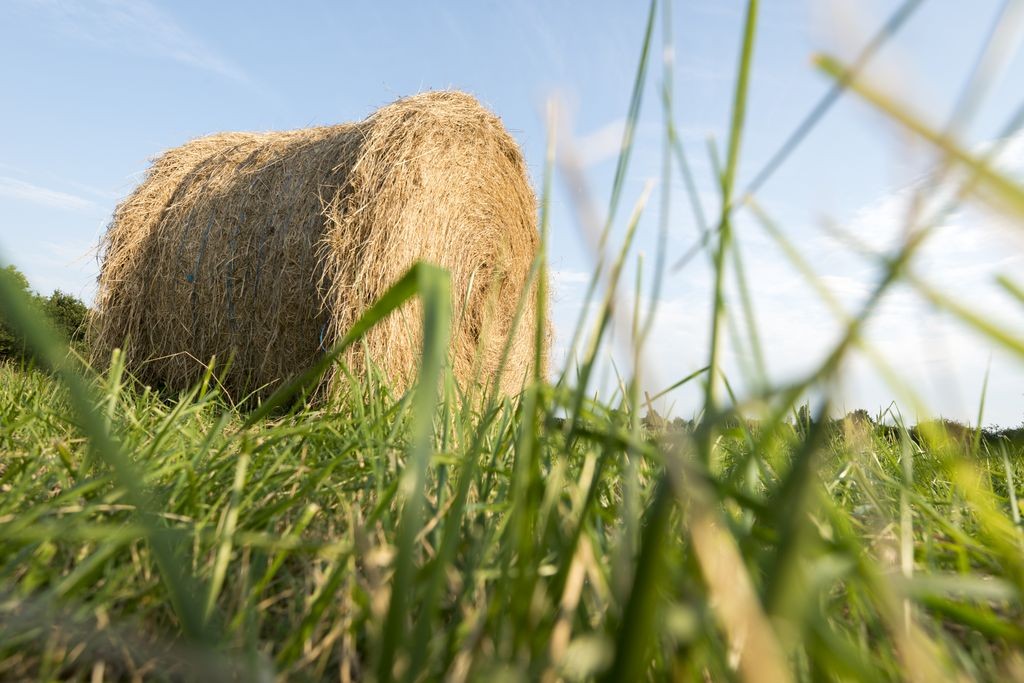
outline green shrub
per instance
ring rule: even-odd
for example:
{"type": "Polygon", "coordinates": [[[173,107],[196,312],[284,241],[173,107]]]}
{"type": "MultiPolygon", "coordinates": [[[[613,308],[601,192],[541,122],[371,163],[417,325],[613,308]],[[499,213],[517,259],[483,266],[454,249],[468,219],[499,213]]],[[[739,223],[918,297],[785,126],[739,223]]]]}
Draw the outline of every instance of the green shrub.
{"type": "MultiPolygon", "coordinates": [[[[49,297],[41,296],[33,292],[25,275],[12,264],[0,269],[0,277],[9,279],[30,298],[39,311],[46,315],[67,340],[80,350],[85,341],[85,325],[88,308],[83,302],[73,295],[56,289],[49,297]]],[[[0,361],[8,360],[22,362],[30,359],[22,339],[11,328],[8,322],[0,315],[0,361]]]]}
{"type": "MultiPolygon", "coordinates": [[[[23,357],[25,353],[23,341],[11,328],[9,324],[4,318],[0,316],[0,359],[17,358],[23,357]]],[[[14,283],[16,287],[33,298],[38,299],[30,292],[28,280],[14,265],[10,265],[0,270],[0,277],[14,283]]]]}
{"type": "Polygon", "coordinates": [[[58,289],[43,301],[43,310],[57,328],[70,341],[76,345],[85,342],[85,326],[88,309],[84,303],[72,294],[66,293],[58,289]]]}

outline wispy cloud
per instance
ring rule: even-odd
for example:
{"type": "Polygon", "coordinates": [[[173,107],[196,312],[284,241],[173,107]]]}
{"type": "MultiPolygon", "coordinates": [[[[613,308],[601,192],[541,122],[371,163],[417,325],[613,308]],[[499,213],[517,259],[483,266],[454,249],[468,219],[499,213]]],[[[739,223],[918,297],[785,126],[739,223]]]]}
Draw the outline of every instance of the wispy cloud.
{"type": "Polygon", "coordinates": [[[550,277],[552,282],[557,288],[566,287],[581,286],[589,283],[592,276],[591,274],[583,271],[573,270],[551,270],[550,277]]]}
{"type": "Polygon", "coordinates": [[[51,20],[54,27],[81,40],[109,49],[115,49],[135,54],[157,56],[243,83],[250,82],[250,78],[242,69],[186,30],[169,14],[149,0],[22,0],[30,6],[46,13],[51,20]]]}
{"type": "Polygon", "coordinates": [[[626,120],[621,118],[610,122],[597,129],[582,136],[576,140],[575,145],[579,163],[584,167],[592,166],[614,157],[620,153],[626,124],[626,120]]]}
{"type": "MultiPolygon", "coordinates": [[[[909,286],[892,287],[878,306],[864,330],[863,339],[925,403],[917,406],[863,355],[852,354],[840,374],[835,397],[841,410],[864,407],[873,411],[897,399],[909,409],[967,420],[977,416],[977,391],[990,366],[986,420],[1009,426],[1020,420],[1020,389],[1024,367],[990,340],[961,324],[955,317],[937,310],[909,286]]],[[[772,241],[743,222],[742,242],[746,275],[769,379],[776,383],[792,381],[819,366],[833,349],[845,327],[772,241]]],[[[982,317],[996,321],[1018,335],[1024,328],[1024,311],[994,285],[994,275],[1020,273],[1024,254],[1012,244],[1013,232],[994,219],[988,208],[971,201],[942,220],[912,263],[914,273],[982,317]]],[[[683,273],[669,279],[659,301],[652,334],[647,342],[647,363],[641,386],[655,393],[706,363],[712,291],[709,269],[698,259],[683,273]]],[[[879,261],[862,256],[834,233],[801,223],[787,232],[817,273],[817,284],[825,287],[849,314],[859,311],[879,281],[879,261]]],[[[931,189],[926,214],[931,214],[950,199],[963,176],[953,172],[936,188],[927,188],[927,175],[888,191],[862,206],[844,223],[844,231],[884,254],[902,243],[909,208],[920,190],[931,189]]],[[[553,350],[554,367],[571,361],[572,351],[566,348],[580,314],[583,271],[556,268],[552,273],[553,296],[551,314],[558,332],[553,350]]],[[[742,395],[750,389],[750,345],[746,343],[737,290],[727,282],[726,296],[740,334],[723,340],[721,363],[733,387],[742,395]]],[[[997,166],[1012,175],[1024,170],[1024,135],[1004,142],[997,166]]],[[[699,409],[702,397],[695,382],[664,399],[667,405],[675,403],[674,414],[689,416],[699,409]]],[[[631,357],[612,344],[600,357],[595,377],[615,377],[610,365],[629,375],[631,357]]],[[[610,337],[628,340],[629,329],[612,328],[610,337]]],[[[618,385],[595,380],[594,389],[606,393],[618,385]]],[[[622,126],[608,125],[602,136],[611,141],[622,126]]],[[[633,302],[626,275],[623,301],[633,302]]],[[[976,146],[977,152],[991,148],[992,142],[976,146]]],[[[597,306],[592,306],[586,319],[592,320],[597,306]]],[[[641,312],[650,304],[641,296],[641,312]]]]}
{"type": "Polygon", "coordinates": [[[0,176],[0,197],[18,200],[64,210],[84,212],[94,212],[101,209],[95,202],[75,195],[42,187],[10,177],[0,176]]]}
{"type": "Polygon", "coordinates": [[[12,243],[5,240],[4,248],[11,248],[0,255],[0,262],[9,256],[10,262],[28,275],[32,288],[45,295],[57,289],[76,295],[89,305],[95,296],[98,265],[96,257],[99,239],[99,231],[92,233],[83,231],[67,235],[61,240],[25,241],[21,243],[12,243]]]}
{"type": "MultiPolygon", "coordinates": [[[[935,226],[926,253],[940,248],[952,259],[962,260],[986,247],[994,249],[993,254],[1001,253],[1006,244],[994,240],[1002,232],[1017,232],[1006,227],[1011,221],[1002,216],[998,208],[993,209],[982,201],[971,201],[978,198],[985,199],[986,195],[980,192],[963,200],[958,198],[968,178],[967,172],[957,166],[937,180],[929,173],[924,173],[903,186],[882,195],[856,212],[846,230],[873,248],[881,251],[894,249],[905,236],[908,218],[914,217],[917,222],[940,219],[941,224],[935,226]]],[[[972,153],[981,158],[998,145],[999,149],[992,162],[994,168],[1010,177],[1019,176],[1024,172],[1024,132],[1012,137],[986,141],[972,146],[972,153]]]]}

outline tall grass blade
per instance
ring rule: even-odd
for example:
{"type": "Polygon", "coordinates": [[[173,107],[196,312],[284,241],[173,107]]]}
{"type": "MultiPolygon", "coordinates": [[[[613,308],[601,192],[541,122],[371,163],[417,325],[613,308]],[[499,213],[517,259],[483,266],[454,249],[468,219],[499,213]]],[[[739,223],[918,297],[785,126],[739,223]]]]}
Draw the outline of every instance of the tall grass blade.
{"type": "Polygon", "coordinates": [[[422,359],[411,407],[410,441],[408,457],[399,484],[399,497],[402,509],[396,534],[396,553],[389,605],[382,633],[376,674],[380,681],[392,680],[401,636],[415,600],[414,574],[416,563],[416,537],[423,524],[424,494],[429,462],[434,446],[434,418],[438,403],[438,389],[447,359],[451,317],[450,284],[447,272],[431,267],[422,267],[415,271],[415,285],[421,299],[423,311],[423,338],[422,359]]]}
{"type": "Polygon", "coordinates": [[[198,583],[184,568],[189,565],[181,558],[185,549],[176,534],[157,523],[151,499],[147,494],[140,475],[108,428],[106,415],[94,409],[100,402],[74,362],[65,343],[61,341],[56,331],[33,309],[24,294],[8,279],[0,277],[0,314],[22,336],[44,366],[54,372],[68,389],[70,401],[88,441],[89,451],[95,461],[107,463],[130,504],[137,510],[140,523],[145,527],[148,542],[171,599],[172,604],[186,634],[198,642],[209,643],[215,639],[204,619],[198,583]]]}

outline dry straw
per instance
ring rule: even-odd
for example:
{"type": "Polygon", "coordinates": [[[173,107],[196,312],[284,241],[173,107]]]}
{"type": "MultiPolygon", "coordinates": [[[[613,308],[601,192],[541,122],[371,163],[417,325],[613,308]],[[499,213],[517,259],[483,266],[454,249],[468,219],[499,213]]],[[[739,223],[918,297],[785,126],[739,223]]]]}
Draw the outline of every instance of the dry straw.
{"type": "MultiPolygon", "coordinates": [[[[143,182],[117,209],[105,237],[96,311],[90,327],[96,364],[105,363],[114,348],[123,348],[128,368],[140,380],[174,390],[188,387],[201,377],[210,358],[234,359],[221,380],[230,394],[263,393],[302,370],[345,334],[352,322],[418,259],[438,264],[452,272],[453,319],[451,362],[461,384],[493,378],[538,246],[535,203],[520,150],[499,121],[471,96],[457,92],[430,92],[403,99],[381,109],[362,122],[286,132],[218,134],[195,140],[157,157],[143,182]]],[[[378,325],[344,359],[358,373],[368,357],[401,388],[414,376],[420,343],[418,304],[410,304],[378,325]]],[[[532,371],[535,297],[531,296],[513,339],[500,391],[514,394],[532,371]]],[[[324,389],[339,380],[328,377],[324,389]]]]}

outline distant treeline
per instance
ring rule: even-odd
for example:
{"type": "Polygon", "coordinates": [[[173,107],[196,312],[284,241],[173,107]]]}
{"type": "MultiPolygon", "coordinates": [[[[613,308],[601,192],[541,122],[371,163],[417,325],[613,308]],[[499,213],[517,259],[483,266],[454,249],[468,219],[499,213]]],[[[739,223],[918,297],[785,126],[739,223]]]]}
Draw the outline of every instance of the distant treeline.
{"type": "MultiPolygon", "coordinates": [[[[830,436],[844,438],[859,429],[897,444],[904,436],[904,431],[914,444],[925,445],[931,437],[939,436],[969,448],[977,441],[981,444],[992,446],[1002,443],[1024,450],[1024,422],[1014,427],[987,426],[981,429],[980,434],[974,427],[952,419],[940,418],[926,421],[904,428],[885,416],[873,416],[865,409],[857,409],[842,417],[831,417],[826,420],[825,429],[830,436]]],[[[642,422],[653,431],[694,431],[698,422],[678,417],[666,419],[651,408],[642,422]]],[[[808,432],[816,423],[807,405],[800,407],[789,422],[797,432],[808,432]]],[[[752,434],[756,434],[760,428],[758,421],[733,419],[733,429],[742,431],[744,427],[752,434]]]]}

